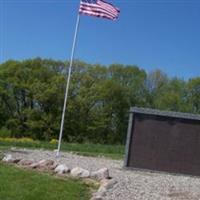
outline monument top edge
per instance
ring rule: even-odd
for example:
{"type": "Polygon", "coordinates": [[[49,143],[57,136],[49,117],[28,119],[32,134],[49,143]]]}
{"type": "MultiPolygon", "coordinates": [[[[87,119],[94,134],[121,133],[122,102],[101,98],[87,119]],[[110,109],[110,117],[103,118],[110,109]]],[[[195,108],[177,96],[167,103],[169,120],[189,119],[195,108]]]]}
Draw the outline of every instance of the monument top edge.
{"type": "Polygon", "coordinates": [[[162,110],[148,108],[140,107],[131,107],[130,109],[130,113],[137,113],[151,115],[159,116],[170,117],[186,119],[195,120],[199,120],[200,122],[200,115],[198,114],[186,113],[182,112],[178,112],[162,110]]]}

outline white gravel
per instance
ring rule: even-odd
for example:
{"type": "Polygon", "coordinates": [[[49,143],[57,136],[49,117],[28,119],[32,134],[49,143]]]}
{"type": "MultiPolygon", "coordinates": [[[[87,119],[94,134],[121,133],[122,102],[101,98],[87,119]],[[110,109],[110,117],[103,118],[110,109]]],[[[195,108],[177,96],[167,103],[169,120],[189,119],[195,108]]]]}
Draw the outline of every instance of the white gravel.
{"type": "Polygon", "coordinates": [[[56,161],[61,164],[66,164],[69,168],[73,168],[78,166],[91,171],[94,171],[105,167],[109,169],[111,177],[115,178],[118,183],[110,190],[106,193],[105,200],[173,200],[200,200],[200,177],[195,177],[180,175],[172,175],[164,173],[160,173],[143,171],[130,171],[122,169],[123,161],[112,160],[103,158],[98,158],[81,156],[69,153],[61,153],[61,157],[59,159],[55,158],[55,152],[50,151],[34,150],[27,150],[24,152],[11,152],[12,156],[16,158],[34,159],[36,161],[43,159],[51,159],[56,161]]]}

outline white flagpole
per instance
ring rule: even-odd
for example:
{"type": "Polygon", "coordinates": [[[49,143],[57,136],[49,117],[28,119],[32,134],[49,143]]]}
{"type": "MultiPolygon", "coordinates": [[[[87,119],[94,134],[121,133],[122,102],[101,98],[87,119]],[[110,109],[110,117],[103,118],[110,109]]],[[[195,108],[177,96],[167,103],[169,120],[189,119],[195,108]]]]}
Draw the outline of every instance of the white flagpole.
{"type": "Polygon", "coordinates": [[[57,152],[56,155],[58,158],[60,154],[60,152],[61,144],[63,132],[64,121],[66,109],[67,100],[68,98],[68,94],[70,82],[71,75],[73,62],[74,58],[74,54],[77,40],[77,36],[80,22],[80,16],[78,13],[77,19],[75,31],[74,36],[72,48],[71,55],[69,70],[68,71],[68,75],[66,87],[65,95],[63,108],[62,117],[60,129],[59,139],[57,152]]]}

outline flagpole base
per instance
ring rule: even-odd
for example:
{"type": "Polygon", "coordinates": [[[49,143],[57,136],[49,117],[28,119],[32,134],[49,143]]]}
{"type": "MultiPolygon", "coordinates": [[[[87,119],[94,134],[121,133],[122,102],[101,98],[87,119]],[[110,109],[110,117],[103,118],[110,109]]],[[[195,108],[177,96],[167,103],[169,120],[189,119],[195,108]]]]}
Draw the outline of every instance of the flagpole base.
{"type": "Polygon", "coordinates": [[[60,157],[60,153],[58,149],[55,149],[54,151],[56,154],[56,158],[59,158],[60,157]]]}

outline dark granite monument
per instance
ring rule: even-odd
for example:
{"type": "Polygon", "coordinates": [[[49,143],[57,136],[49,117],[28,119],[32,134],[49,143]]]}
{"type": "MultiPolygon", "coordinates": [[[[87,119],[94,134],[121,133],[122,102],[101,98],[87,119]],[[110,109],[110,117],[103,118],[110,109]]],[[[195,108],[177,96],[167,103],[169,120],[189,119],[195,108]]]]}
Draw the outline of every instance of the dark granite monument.
{"type": "Polygon", "coordinates": [[[174,173],[180,173],[192,175],[200,175],[200,115],[196,115],[184,113],[168,112],[158,110],[139,108],[131,108],[130,112],[128,133],[127,137],[126,152],[126,156],[124,166],[128,168],[146,169],[151,170],[162,171],[174,173]]]}

